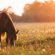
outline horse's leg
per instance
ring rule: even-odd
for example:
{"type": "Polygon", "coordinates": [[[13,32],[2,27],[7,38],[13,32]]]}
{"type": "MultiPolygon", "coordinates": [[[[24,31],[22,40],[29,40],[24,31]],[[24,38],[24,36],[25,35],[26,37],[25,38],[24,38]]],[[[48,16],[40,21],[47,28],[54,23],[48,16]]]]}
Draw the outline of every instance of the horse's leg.
{"type": "Polygon", "coordinates": [[[0,35],[0,47],[1,45],[1,33],[0,35]]]}
{"type": "Polygon", "coordinates": [[[7,34],[6,41],[6,45],[7,47],[10,46],[10,41],[9,34],[7,34]]]}
{"type": "Polygon", "coordinates": [[[8,38],[6,36],[6,46],[8,46],[8,38]]]}
{"type": "Polygon", "coordinates": [[[0,35],[0,44],[1,42],[1,33],[0,35]]]}
{"type": "Polygon", "coordinates": [[[10,42],[11,46],[15,46],[15,43],[14,38],[11,38],[10,42]]]}
{"type": "Polygon", "coordinates": [[[14,44],[13,45],[15,48],[16,43],[15,39],[14,41],[13,39],[14,44]]]}

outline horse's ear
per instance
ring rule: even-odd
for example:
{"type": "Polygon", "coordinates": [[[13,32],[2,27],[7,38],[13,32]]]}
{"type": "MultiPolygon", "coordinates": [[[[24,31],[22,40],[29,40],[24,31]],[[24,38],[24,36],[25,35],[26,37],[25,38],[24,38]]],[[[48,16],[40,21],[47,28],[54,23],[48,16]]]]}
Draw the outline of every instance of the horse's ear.
{"type": "Polygon", "coordinates": [[[16,35],[19,31],[18,29],[16,32],[16,35]]]}

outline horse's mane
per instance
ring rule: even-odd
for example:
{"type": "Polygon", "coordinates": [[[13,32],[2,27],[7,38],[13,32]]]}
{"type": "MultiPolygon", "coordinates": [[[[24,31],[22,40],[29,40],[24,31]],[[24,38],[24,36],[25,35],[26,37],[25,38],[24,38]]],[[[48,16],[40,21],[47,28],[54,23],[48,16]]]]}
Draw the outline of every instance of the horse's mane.
{"type": "Polygon", "coordinates": [[[12,23],[14,26],[11,15],[9,14],[10,13],[4,10],[3,10],[1,11],[0,12],[0,13],[3,17],[3,13],[8,19],[9,17],[9,19],[12,23]]]}
{"type": "Polygon", "coordinates": [[[12,19],[10,15],[7,11],[0,11],[0,13],[4,14],[5,16],[9,17],[9,18],[12,22],[12,19]]]}

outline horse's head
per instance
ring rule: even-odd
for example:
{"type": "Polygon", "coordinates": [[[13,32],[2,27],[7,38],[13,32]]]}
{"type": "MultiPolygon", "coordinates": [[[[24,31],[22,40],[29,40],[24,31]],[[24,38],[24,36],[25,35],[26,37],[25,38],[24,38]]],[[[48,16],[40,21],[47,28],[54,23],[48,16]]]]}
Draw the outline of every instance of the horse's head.
{"type": "Polygon", "coordinates": [[[18,29],[16,32],[16,35],[19,31],[18,29]]]}

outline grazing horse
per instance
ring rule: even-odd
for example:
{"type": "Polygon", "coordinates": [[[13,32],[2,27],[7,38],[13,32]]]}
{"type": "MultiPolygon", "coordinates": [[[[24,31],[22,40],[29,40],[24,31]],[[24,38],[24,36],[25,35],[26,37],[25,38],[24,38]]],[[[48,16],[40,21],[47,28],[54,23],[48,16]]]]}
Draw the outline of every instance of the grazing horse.
{"type": "Polygon", "coordinates": [[[1,42],[1,34],[6,32],[6,43],[7,47],[8,45],[12,46],[13,45],[14,46],[15,45],[15,41],[17,37],[16,35],[16,31],[11,19],[11,18],[6,12],[2,12],[1,10],[0,15],[0,44],[1,42]]]}

